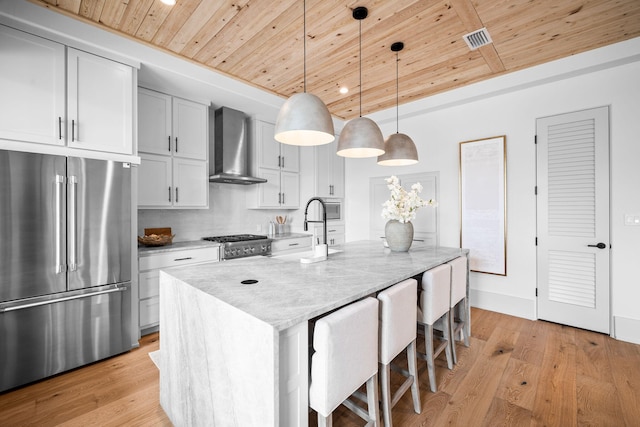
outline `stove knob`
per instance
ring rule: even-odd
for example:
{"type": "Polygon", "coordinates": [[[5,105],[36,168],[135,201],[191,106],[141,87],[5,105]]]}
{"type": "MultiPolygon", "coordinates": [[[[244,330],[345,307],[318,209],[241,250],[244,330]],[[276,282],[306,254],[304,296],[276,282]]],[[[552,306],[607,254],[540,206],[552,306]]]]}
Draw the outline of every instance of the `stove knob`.
{"type": "Polygon", "coordinates": [[[255,247],[251,247],[250,250],[251,253],[255,253],[255,249],[257,249],[255,247]]]}

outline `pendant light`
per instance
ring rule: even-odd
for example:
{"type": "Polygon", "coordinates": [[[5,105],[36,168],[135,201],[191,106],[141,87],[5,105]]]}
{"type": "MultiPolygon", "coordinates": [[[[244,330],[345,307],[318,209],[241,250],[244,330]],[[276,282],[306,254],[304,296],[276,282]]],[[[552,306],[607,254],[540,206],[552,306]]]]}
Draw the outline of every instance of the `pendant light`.
{"type": "Polygon", "coordinates": [[[378,157],[378,164],[386,166],[401,166],[414,164],[418,162],[418,155],[416,146],[410,137],[404,134],[398,132],[398,126],[399,118],[398,114],[399,96],[398,83],[399,79],[398,74],[398,52],[404,48],[403,42],[396,42],[391,45],[391,50],[396,53],[396,133],[389,136],[384,143],[385,153],[378,157]]]}
{"type": "Polygon", "coordinates": [[[331,143],[335,138],[332,118],[326,106],[318,96],[306,92],[306,0],[303,3],[303,72],[304,92],[293,95],[284,103],[280,110],[276,121],[274,138],[281,143],[292,145],[307,146],[313,146],[331,143]]]}
{"type": "Polygon", "coordinates": [[[337,154],[344,157],[360,158],[373,157],[378,156],[384,153],[384,138],[377,124],[371,119],[362,117],[362,20],[367,17],[368,11],[366,7],[356,7],[353,11],[353,18],[360,22],[359,38],[360,76],[360,117],[353,119],[347,123],[340,134],[338,143],[337,154]]]}

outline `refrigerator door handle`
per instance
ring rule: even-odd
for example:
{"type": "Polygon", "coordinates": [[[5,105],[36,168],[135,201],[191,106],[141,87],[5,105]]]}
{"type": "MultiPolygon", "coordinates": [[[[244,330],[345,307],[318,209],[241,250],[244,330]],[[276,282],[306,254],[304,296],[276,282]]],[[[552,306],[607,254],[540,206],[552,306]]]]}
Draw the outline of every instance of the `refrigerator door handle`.
{"type": "Polygon", "coordinates": [[[69,271],[76,271],[78,262],[77,257],[77,187],[78,181],[77,176],[69,176],[69,214],[68,212],[69,219],[69,271]]]}
{"type": "Polygon", "coordinates": [[[66,266],[62,261],[62,222],[63,200],[63,188],[65,180],[64,176],[56,174],[55,179],[55,196],[56,200],[55,207],[55,228],[56,226],[55,235],[55,271],[57,275],[66,271],[66,266]]]}
{"type": "Polygon", "coordinates": [[[30,308],[61,302],[97,296],[107,294],[118,292],[123,292],[127,290],[127,287],[117,287],[110,289],[77,295],[58,298],[22,304],[22,305],[9,306],[4,308],[0,307],[0,313],[4,313],[14,311],[30,308]]]}

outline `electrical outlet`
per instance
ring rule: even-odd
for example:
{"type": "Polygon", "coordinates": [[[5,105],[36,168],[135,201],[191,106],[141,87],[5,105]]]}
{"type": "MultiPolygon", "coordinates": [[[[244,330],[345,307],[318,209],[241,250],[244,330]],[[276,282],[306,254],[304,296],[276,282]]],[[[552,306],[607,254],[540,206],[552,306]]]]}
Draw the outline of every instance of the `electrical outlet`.
{"type": "Polygon", "coordinates": [[[640,226],[640,214],[625,214],[624,219],[624,225],[629,226],[640,226]]]}

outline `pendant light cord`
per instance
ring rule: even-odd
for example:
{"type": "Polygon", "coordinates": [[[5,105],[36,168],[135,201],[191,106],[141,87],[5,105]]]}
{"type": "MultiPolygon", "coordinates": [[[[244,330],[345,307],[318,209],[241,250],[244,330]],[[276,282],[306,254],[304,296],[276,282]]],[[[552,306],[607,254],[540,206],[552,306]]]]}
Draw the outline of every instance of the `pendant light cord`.
{"type": "Polygon", "coordinates": [[[303,0],[303,90],[306,94],[306,37],[306,0],[303,0]]]}
{"type": "Polygon", "coordinates": [[[396,53],[396,133],[399,133],[399,124],[398,126],[399,120],[399,76],[398,69],[399,55],[397,51],[396,53]]]}
{"type": "Polygon", "coordinates": [[[362,32],[361,28],[362,24],[362,20],[359,20],[359,79],[360,91],[359,97],[360,101],[359,112],[360,117],[362,117],[362,32]]]}

